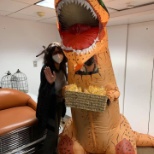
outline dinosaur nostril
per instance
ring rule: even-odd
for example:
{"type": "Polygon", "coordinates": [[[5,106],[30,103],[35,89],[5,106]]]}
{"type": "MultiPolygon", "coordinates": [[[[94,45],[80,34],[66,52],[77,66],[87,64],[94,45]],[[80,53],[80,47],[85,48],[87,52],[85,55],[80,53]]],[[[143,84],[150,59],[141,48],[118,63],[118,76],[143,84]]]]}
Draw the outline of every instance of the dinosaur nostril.
{"type": "Polygon", "coordinates": [[[110,104],[110,100],[108,98],[107,103],[108,107],[110,104]]]}

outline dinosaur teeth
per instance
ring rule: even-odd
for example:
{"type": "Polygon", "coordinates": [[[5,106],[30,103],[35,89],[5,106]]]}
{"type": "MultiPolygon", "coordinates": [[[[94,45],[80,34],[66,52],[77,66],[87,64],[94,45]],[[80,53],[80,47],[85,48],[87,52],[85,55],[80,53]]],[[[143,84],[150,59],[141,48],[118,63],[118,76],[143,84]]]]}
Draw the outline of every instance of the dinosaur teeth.
{"type": "Polygon", "coordinates": [[[98,37],[94,40],[94,42],[90,47],[80,50],[76,50],[71,47],[66,47],[66,46],[62,44],[62,48],[67,51],[73,51],[74,53],[81,54],[81,55],[84,54],[90,53],[95,47],[98,40],[99,40],[98,37]]]}
{"type": "Polygon", "coordinates": [[[83,0],[66,0],[59,2],[59,3],[56,9],[57,14],[60,15],[60,11],[62,8],[64,4],[68,4],[66,5],[73,3],[74,3],[81,6],[82,7],[86,8],[88,10],[89,9],[91,13],[93,18],[97,19],[97,15],[96,14],[89,3],[87,1],[83,0]]]}
{"type": "Polygon", "coordinates": [[[82,54],[82,50],[75,50],[77,51],[73,51],[76,52],[78,54],[82,54]]]}
{"type": "Polygon", "coordinates": [[[97,16],[95,12],[93,11],[95,10],[90,9],[91,13],[93,17],[93,18],[97,19],[97,16]]]}

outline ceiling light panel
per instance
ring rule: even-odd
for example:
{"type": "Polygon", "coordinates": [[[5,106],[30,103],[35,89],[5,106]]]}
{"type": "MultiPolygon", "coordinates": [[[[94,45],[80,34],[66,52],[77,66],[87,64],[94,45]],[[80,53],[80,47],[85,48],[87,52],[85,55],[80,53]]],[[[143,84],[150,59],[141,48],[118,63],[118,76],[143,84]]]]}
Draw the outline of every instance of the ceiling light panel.
{"type": "Polygon", "coordinates": [[[35,5],[37,5],[45,7],[54,8],[54,0],[45,0],[40,2],[39,2],[35,5]]]}

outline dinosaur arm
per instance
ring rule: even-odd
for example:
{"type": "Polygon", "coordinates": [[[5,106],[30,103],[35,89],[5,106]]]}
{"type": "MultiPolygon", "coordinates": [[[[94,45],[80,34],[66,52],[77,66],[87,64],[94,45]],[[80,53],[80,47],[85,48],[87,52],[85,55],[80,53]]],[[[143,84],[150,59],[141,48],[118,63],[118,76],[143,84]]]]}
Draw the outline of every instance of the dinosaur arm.
{"type": "Polygon", "coordinates": [[[107,84],[105,88],[106,90],[106,94],[110,101],[112,102],[118,99],[120,95],[120,92],[118,88],[115,84],[108,84],[108,86],[107,84]]]}

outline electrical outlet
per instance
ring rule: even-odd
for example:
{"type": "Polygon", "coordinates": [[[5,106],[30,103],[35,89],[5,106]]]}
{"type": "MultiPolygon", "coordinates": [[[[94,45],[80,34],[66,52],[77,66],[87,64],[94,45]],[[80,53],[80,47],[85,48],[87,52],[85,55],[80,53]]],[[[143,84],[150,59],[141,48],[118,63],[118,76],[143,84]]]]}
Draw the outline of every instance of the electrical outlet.
{"type": "Polygon", "coordinates": [[[37,61],[33,61],[33,66],[36,67],[37,67],[37,61]]]}

